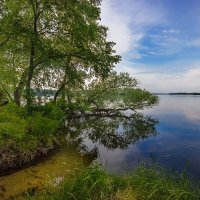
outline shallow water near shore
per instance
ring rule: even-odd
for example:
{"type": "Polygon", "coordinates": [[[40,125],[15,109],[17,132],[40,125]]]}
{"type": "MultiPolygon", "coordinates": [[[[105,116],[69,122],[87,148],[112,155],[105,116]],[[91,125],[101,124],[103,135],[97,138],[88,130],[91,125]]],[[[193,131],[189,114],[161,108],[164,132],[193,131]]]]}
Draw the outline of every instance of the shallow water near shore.
{"type": "Polygon", "coordinates": [[[181,171],[187,166],[190,178],[196,180],[200,180],[200,105],[200,96],[193,96],[189,95],[185,96],[169,96],[161,95],[159,104],[153,107],[140,112],[140,114],[135,114],[133,118],[119,118],[97,117],[70,119],[66,120],[66,128],[63,133],[65,137],[60,149],[52,155],[35,165],[6,176],[0,177],[0,199],[7,199],[12,196],[18,196],[28,190],[36,188],[40,188],[46,184],[50,184],[54,186],[60,182],[68,174],[78,166],[83,165],[87,166],[95,160],[98,160],[109,172],[117,174],[130,171],[137,167],[139,162],[145,159],[150,160],[154,159],[157,163],[163,167],[171,170],[173,169],[181,171]]]}
{"type": "Polygon", "coordinates": [[[67,145],[62,144],[62,147],[52,155],[32,166],[17,171],[11,174],[4,176],[0,177],[0,200],[9,199],[13,199],[14,196],[17,199],[26,192],[32,192],[36,191],[46,185],[50,186],[55,187],[62,181],[64,177],[71,173],[71,171],[77,168],[89,165],[89,164],[93,159],[92,155],[86,155],[80,154],[74,141],[74,145],[72,146],[65,143],[67,145]]]}

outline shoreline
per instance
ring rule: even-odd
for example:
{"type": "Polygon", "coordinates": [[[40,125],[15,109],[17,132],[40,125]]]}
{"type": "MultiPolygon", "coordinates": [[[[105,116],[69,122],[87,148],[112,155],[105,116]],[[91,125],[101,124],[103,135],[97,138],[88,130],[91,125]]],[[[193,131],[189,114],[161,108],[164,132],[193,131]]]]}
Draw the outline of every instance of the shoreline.
{"type": "MultiPolygon", "coordinates": [[[[50,146],[46,146],[44,145],[39,147],[34,150],[36,151],[28,152],[26,155],[20,156],[20,153],[10,155],[10,158],[13,158],[13,160],[10,160],[9,157],[7,157],[8,155],[5,155],[7,158],[7,159],[1,161],[0,168],[0,177],[6,176],[11,174],[28,167],[34,165],[43,160],[48,159],[49,156],[51,156],[51,154],[55,153],[58,148],[59,148],[59,144],[55,144],[57,145],[50,146]],[[3,162],[3,166],[2,164],[3,162]]],[[[1,151],[0,153],[1,155],[1,151]]]]}

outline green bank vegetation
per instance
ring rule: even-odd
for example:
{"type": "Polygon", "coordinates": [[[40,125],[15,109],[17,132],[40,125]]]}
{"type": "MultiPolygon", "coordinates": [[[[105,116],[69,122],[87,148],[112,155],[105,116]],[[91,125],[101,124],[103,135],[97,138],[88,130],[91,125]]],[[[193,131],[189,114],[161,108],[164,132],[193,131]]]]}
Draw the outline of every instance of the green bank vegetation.
{"type": "Polygon", "coordinates": [[[90,167],[79,170],[75,173],[72,173],[71,176],[66,178],[58,187],[53,189],[47,188],[43,192],[37,193],[37,191],[30,190],[26,195],[28,196],[27,199],[50,200],[110,200],[173,200],[198,200],[200,196],[200,191],[196,188],[191,183],[187,177],[186,173],[178,174],[174,172],[170,173],[154,164],[150,165],[143,163],[135,171],[130,174],[118,176],[116,175],[111,175],[106,172],[98,165],[91,165],[90,167]]]}
{"type": "Polygon", "coordinates": [[[45,155],[53,149],[57,144],[57,136],[59,132],[63,125],[64,114],[62,110],[50,103],[46,104],[45,106],[37,107],[36,108],[32,107],[32,110],[28,112],[24,107],[19,107],[13,103],[9,103],[9,104],[0,108],[0,170],[2,174],[9,170],[14,168],[18,168],[25,165],[25,164],[29,164],[33,161],[45,155]]]}
{"type": "Polygon", "coordinates": [[[24,0],[18,1],[8,0],[0,1],[0,171],[3,171],[20,166],[35,159],[53,149],[57,141],[56,135],[64,125],[64,120],[66,116],[77,115],[90,115],[123,116],[122,111],[129,109],[135,112],[136,109],[141,109],[146,106],[150,106],[157,102],[158,98],[147,91],[138,88],[138,82],[127,73],[116,73],[113,69],[115,64],[119,63],[121,57],[115,53],[114,47],[115,43],[107,40],[107,32],[108,28],[100,24],[100,0],[70,0],[66,1],[60,0],[24,0]],[[49,99],[45,97],[45,91],[53,96],[49,99]]]}

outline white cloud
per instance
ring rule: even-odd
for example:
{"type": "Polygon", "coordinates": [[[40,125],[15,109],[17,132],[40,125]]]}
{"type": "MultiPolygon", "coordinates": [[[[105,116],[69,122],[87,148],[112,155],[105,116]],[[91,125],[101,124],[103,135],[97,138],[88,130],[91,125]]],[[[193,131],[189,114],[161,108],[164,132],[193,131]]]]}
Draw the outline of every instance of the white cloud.
{"type": "MultiPolygon", "coordinates": [[[[161,56],[172,55],[181,52],[185,47],[185,42],[183,42],[181,38],[176,34],[172,34],[168,32],[165,29],[165,34],[162,34],[164,30],[160,31],[162,32],[158,32],[154,34],[152,34],[147,38],[153,45],[153,47],[152,47],[147,50],[147,54],[150,55],[163,55],[161,56]]],[[[170,29],[169,31],[172,31],[173,29],[172,30],[170,29]]]]}
{"type": "MultiPolygon", "coordinates": [[[[199,80],[200,76],[200,68],[193,68],[194,69],[189,69],[185,75],[187,78],[193,78],[191,79],[195,78],[198,78],[199,80]]],[[[200,63],[199,66],[200,67],[200,63]]]]}
{"type": "Polygon", "coordinates": [[[200,83],[199,79],[200,75],[200,62],[194,63],[190,65],[189,66],[186,62],[184,65],[184,62],[180,63],[178,62],[170,63],[170,69],[167,65],[163,65],[159,67],[155,67],[143,64],[132,63],[128,62],[123,62],[115,69],[119,72],[128,72],[132,77],[136,77],[139,80],[140,84],[139,86],[148,90],[152,92],[200,92],[200,83]]]}
{"type": "Polygon", "coordinates": [[[166,33],[173,33],[171,34],[176,33],[180,33],[180,31],[179,30],[171,29],[167,29],[166,31],[166,29],[161,32],[166,33]]]}
{"type": "Polygon", "coordinates": [[[159,7],[155,5],[150,5],[147,1],[139,0],[141,1],[133,0],[128,0],[124,1],[116,0],[103,0],[101,8],[101,23],[109,27],[108,39],[117,43],[115,48],[118,54],[121,54],[122,56],[127,55],[131,51],[130,57],[138,59],[142,57],[138,51],[141,46],[141,41],[145,36],[146,30],[149,26],[154,25],[161,24],[164,20],[164,11],[159,7]]]}
{"type": "MultiPolygon", "coordinates": [[[[170,72],[166,73],[167,72],[152,74],[147,74],[143,76],[139,76],[137,77],[143,80],[142,85],[143,87],[155,92],[199,92],[200,90],[200,83],[199,78],[195,73],[191,73],[191,71],[197,71],[197,69],[191,69],[181,74],[171,74],[170,72]]],[[[199,74],[200,72],[200,67],[198,70],[199,74]]]]}
{"type": "Polygon", "coordinates": [[[200,38],[196,38],[196,39],[189,41],[186,45],[190,47],[200,47],[200,38]]]}
{"type": "MultiPolygon", "coordinates": [[[[122,54],[126,53],[131,50],[132,46],[133,35],[131,30],[129,27],[130,20],[125,15],[117,13],[118,12],[113,9],[113,4],[112,6],[111,1],[104,1],[102,2],[101,11],[101,23],[109,27],[108,36],[108,40],[110,40],[116,42],[116,46],[115,48],[118,54],[122,54]]],[[[137,41],[142,37],[139,35],[135,35],[136,45],[137,43],[137,41]]]]}
{"type": "Polygon", "coordinates": [[[151,4],[151,1],[145,0],[103,0],[102,5],[101,23],[109,27],[109,37],[108,39],[117,43],[115,48],[118,54],[122,55],[123,61],[115,68],[119,72],[123,71],[129,73],[141,81],[141,87],[145,88],[153,92],[200,92],[200,83],[199,79],[200,75],[200,63],[188,64],[183,58],[181,62],[179,57],[174,63],[163,64],[160,66],[154,66],[150,64],[140,64],[132,62],[128,62],[128,59],[140,59],[146,56],[151,57],[162,56],[166,56],[178,54],[188,47],[200,47],[200,39],[198,38],[192,40],[184,35],[184,32],[180,27],[181,35],[178,27],[174,25],[167,21],[170,11],[167,10],[159,4],[151,4]],[[152,45],[148,45],[144,46],[142,43],[143,39],[148,40],[152,45]],[[165,27],[177,27],[175,28],[158,28],[168,25],[165,27]],[[140,54],[142,50],[143,54],[140,54]]]}

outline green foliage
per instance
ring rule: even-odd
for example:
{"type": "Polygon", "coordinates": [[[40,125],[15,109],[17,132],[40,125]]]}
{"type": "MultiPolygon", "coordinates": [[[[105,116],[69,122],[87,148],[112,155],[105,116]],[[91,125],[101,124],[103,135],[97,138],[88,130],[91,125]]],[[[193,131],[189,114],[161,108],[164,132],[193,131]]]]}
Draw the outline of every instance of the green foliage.
{"type": "Polygon", "coordinates": [[[11,138],[16,139],[22,139],[28,135],[34,135],[32,136],[41,138],[48,135],[51,135],[57,131],[60,127],[62,122],[64,118],[64,112],[57,106],[53,104],[49,103],[44,106],[37,107],[33,107],[32,110],[31,115],[27,113],[26,109],[22,107],[18,107],[15,103],[11,103],[7,105],[6,106],[0,107],[0,140],[8,138],[11,139],[11,138]]]}
{"type": "Polygon", "coordinates": [[[14,96],[16,103],[20,104],[23,92],[25,92],[25,96],[28,106],[31,106],[33,98],[30,92],[36,87],[41,88],[45,87],[59,89],[60,86],[65,93],[67,83],[75,85],[83,82],[85,72],[89,69],[98,77],[106,77],[115,64],[119,62],[121,56],[115,55],[113,48],[114,42],[107,42],[107,28],[99,24],[100,16],[100,0],[94,0],[90,1],[84,0],[68,0],[67,2],[62,0],[43,1],[33,0],[26,0],[16,1],[4,0],[0,5],[0,81],[0,85],[4,84],[7,90],[14,96]]]}
{"type": "Polygon", "coordinates": [[[52,135],[62,127],[62,123],[64,119],[64,113],[58,106],[51,103],[48,103],[43,106],[40,106],[32,107],[31,113],[32,114],[27,117],[27,133],[30,134],[31,134],[40,138],[47,136],[51,136],[52,135]]]}
{"type": "Polygon", "coordinates": [[[125,93],[121,95],[121,96],[123,100],[125,105],[128,107],[136,109],[142,109],[146,107],[151,106],[157,103],[158,101],[158,97],[153,95],[149,92],[148,91],[137,88],[135,89],[131,88],[127,88],[122,92],[125,93]]]}
{"type": "Polygon", "coordinates": [[[112,71],[107,78],[103,79],[99,78],[94,78],[85,90],[80,91],[74,94],[72,98],[73,102],[77,102],[76,96],[79,94],[82,98],[79,100],[79,105],[81,101],[86,108],[97,111],[102,109],[106,109],[115,112],[122,110],[130,109],[134,111],[138,109],[142,109],[146,107],[151,106],[158,102],[158,97],[153,95],[149,92],[145,90],[138,88],[138,83],[136,79],[131,77],[128,73],[123,73],[117,74],[117,72],[112,71]]]}
{"type": "Polygon", "coordinates": [[[27,122],[25,119],[26,113],[26,111],[22,108],[20,108],[13,103],[11,103],[5,106],[1,107],[0,108],[0,143],[2,139],[7,138],[20,139],[24,137],[26,132],[27,122]]]}
{"type": "Polygon", "coordinates": [[[58,200],[65,200],[63,199],[74,200],[74,199],[81,200],[94,199],[98,198],[100,200],[100,199],[104,199],[105,200],[110,198],[113,192],[112,182],[113,182],[107,174],[105,174],[99,166],[92,166],[88,168],[81,171],[78,176],[76,175],[72,176],[68,181],[65,181],[61,187],[61,190],[50,198],[58,200]]]}
{"type": "Polygon", "coordinates": [[[48,135],[49,136],[54,133],[58,128],[59,123],[58,122],[57,120],[53,120],[46,117],[43,117],[41,113],[34,113],[32,116],[27,118],[27,130],[28,134],[35,135],[33,136],[41,138],[44,137],[48,135]]]}
{"type": "Polygon", "coordinates": [[[47,153],[54,146],[55,142],[56,134],[61,127],[61,122],[63,122],[64,114],[58,106],[50,103],[44,106],[36,107],[31,107],[32,110],[28,112],[25,107],[17,107],[15,103],[11,103],[5,106],[0,107],[0,169],[4,170],[21,166],[25,163],[30,162],[35,159],[35,158],[47,153]]]}
{"type": "Polygon", "coordinates": [[[127,73],[122,73],[118,74],[112,70],[115,64],[120,61],[120,56],[116,55],[113,49],[115,43],[107,40],[107,27],[103,26],[99,24],[100,16],[100,0],[94,0],[90,1],[84,0],[68,0],[67,2],[60,0],[53,1],[23,0],[19,2],[15,1],[6,0],[1,4],[0,25],[0,64],[0,87],[3,86],[9,97],[14,97],[15,102],[19,105],[23,96],[26,100],[27,106],[31,110],[34,103],[34,93],[35,89],[49,88],[56,91],[54,99],[56,101],[59,94],[62,94],[62,104],[65,104],[71,110],[90,110],[98,108],[104,108],[111,103],[115,104],[114,109],[122,109],[129,108],[134,110],[145,106],[149,106],[156,102],[156,98],[147,92],[137,89],[137,80],[133,78],[127,73]],[[127,94],[119,96],[121,89],[127,94]],[[88,87],[85,82],[92,80],[88,87]]]}
{"type": "Polygon", "coordinates": [[[60,107],[56,104],[54,104],[50,102],[44,105],[36,106],[31,107],[30,112],[31,114],[35,113],[39,113],[43,116],[53,120],[58,120],[62,121],[64,117],[64,111],[59,108],[60,107]]]}

